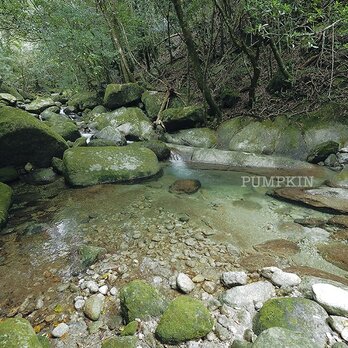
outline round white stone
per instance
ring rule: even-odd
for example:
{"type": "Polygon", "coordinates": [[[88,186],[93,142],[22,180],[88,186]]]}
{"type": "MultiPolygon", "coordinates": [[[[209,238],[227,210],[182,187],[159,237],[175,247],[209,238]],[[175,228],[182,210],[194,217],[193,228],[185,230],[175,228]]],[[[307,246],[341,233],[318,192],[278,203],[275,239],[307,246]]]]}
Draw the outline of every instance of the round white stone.
{"type": "Polygon", "coordinates": [[[183,273],[179,273],[179,274],[177,277],[176,282],[178,289],[187,294],[191,292],[194,288],[195,286],[193,282],[187,275],[183,273]]]}
{"type": "Polygon", "coordinates": [[[51,331],[53,337],[59,338],[61,337],[68,332],[69,328],[69,326],[68,325],[64,323],[61,323],[53,329],[52,332],[51,331]]]}

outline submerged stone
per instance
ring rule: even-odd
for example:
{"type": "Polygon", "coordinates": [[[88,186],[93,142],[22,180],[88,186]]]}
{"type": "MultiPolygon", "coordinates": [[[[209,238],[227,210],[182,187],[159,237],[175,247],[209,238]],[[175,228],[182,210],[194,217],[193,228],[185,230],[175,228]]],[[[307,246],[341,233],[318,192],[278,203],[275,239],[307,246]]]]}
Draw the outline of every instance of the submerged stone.
{"type": "Polygon", "coordinates": [[[200,181],[199,180],[187,179],[179,179],[181,180],[177,180],[169,187],[169,191],[172,193],[176,193],[180,194],[184,193],[187,194],[191,194],[195,193],[200,189],[201,185],[200,181]]]}
{"type": "Polygon", "coordinates": [[[347,244],[337,243],[333,243],[329,244],[319,245],[318,248],[319,252],[324,259],[342,269],[346,271],[348,271],[348,246],[347,244]]]}
{"type": "Polygon", "coordinates": [[[155,333],[158,338],[162,343],[169,344],[179,344],[191,340],[198,339],[207,335],[213,328],[214,321],[210,313],[201,301],[188,296],[180,296],[171,302],[169,306],[161,318],[155,333]]]}
{"type": "Polygon", "coordinates": [[[255,250],[263,252],[270,252],[273,256],[274,254],[278,256],[285,257],[293,255],[299,252],[300,250],[299,246],[295,243],[291,241],[283,239],[279,239],[275,240],[272,240],[253,246],[255,250]]]}
{"type": "Polygon", "coordinates": [[[78,250],[83,267],[87,268],[88,267],[95,263],[101,256],[102,255],[106,253],[106,249],[105,248],[89,245],[81,245],[78,250]]]}
{"type": "Polygon", "coordinates": [[[54,170],[51,168],[39,168],[41,169],[36,169],[23,176],[21,176],[21,179],[27,183],[34,185],[45,185],[53,182],[58,179],[58,177],[54,170]]]}
{"type": "Polygon", "coordinates": [[[136,180],[144,179],[155,175],[161,170],[156,156],[151,150],[144,148],[135,149],[127,146],[119,147],[100,147],[96,148],[90,147],[81,147],[70,149],[66,151],[63,158],[65,169],[64,174],[67,182],[73,186],[86,186],[107,183],[130,182],[136,180]]]}
{"type": "Polygon", "coordinates": [[[5,184],[0,182],[0,229],[6,224],[8,216],[8,212],[12,202],[13,191],[12,190],[9,186],[5,184]]]}
{"type": "Polygon", "coordinates": [[[104,104],[107,108],[112,109],[116,109],[123,106],[127,106],[139,102],[144,91],[142,87],[136,83],[129,83],[125,84],[109,84],[105,91],[104,100],[104,104]]]}

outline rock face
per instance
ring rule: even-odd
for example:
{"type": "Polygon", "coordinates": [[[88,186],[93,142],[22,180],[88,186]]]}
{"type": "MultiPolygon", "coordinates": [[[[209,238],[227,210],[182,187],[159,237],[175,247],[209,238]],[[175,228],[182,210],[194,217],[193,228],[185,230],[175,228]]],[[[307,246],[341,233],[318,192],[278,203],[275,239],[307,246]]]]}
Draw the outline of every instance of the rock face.
{"type": "Polygon", "coordinates": [[[187,106],[189,107],[178,108],[174,108],[166,109],[162,114],[161,118],[165,126],[167,131],[172,132],[177,130],[191,128],[199,126],[205,122],[205,118],[203,108],[195,106],[187,106]]]}
{"type": "Polygon", "coordinates": [[[4,320],[0,324],[0,348],[7,348],[43,348],[39,341],[33,329],[28,321],[24,319],[20,318],[12,318],[4,320]]]}
{"type": "Polygon", "coordinates": [[[135,149],[131,147],[126,146],[124,147],[100,147],[96,148],[90,147],[79,147],[71,149],[65,152],[63,160],[65,168],[65,177],[67,182],[73,186],[86,186],[104,183],[128,182],[147,178],[155,175],[161,170],[156,156],[151,150],[144,148],[135,149]]]}
{"type": "Polygon", "coordinates": [[[187,194],[191,194],[195,193],[200,189],[201,185],[200,181],[196,180],[188,179],[181,179],[176,181],[170,186],[169,191],[172,193],[176,193],[183,194],[183,193],[187,194]]]}
{"type": "Polygon", "coordinates": [[[339,149],[339,145],[337,142],[331,141],[327,141],[316,146],[311,150],[309,155],[308,156],[307,161],[311,163],[318,163],[325,160],[329,155],[337,153],[339,149]]]}
{"type": "Polygon", "coordinates": [[[273,327],[279,327],[301,333],[304,336],[312,338],[317,345],[317,347],[324,347],[326,342],[326,333],[331,331],[326,322],[328,315],[324,309],[314,301],[302,298],[274,298],[265,303],[256,317],[254,321],[254,332],[258,334],[273,327]]]}
{"type": "Polygon", "coordinates": [[[318,348],[318,345],[309,338],[304,336],[300,333],[294,332],[294,331],[278,327],[274,327],[269,329],[262,332],[253,344],[251,348],[266,348],[275,347],[298,348],[318,348]]]}
{"type": "Polygon", "coordinates": [[[50,98],[37,98],[37,99],[33,101],[29,104],[25,108],[27,112],[38,114],[39,114],[49,107],[54,106],[55,106],[55,102],[50,98]]]}
{"type": "Polygon", "coordinates": [[[314,284],[312,287],[314,298],[316,301],[328,311],[328,313],[335,315],[340,315],[348,317],[348,291],[345,290],[330,284],[322,284],[314,284]]]}
{"type": "Polygon", "coordinates": [[[8,211],[11,205],[13,192],[11,188],[5,184],[4,184],[0,182],[0,230],[6,224],[8,216],[8,211]]]}
{"type": "Polygon", "coordinates": [[[162,343],[169,344],[177,344],[194,339],[197,339],[206,336],[213,328],[213,320],[211,315],[207,309],[206,309],[201,301],[187,296],[180,296],[171,302],[169,306],[161,318],[155,333],[158,338],[162,343]]]}
{"type": "Polygon", "coordinates": [[[217,139],[216,132],[208,128],[196,128],[183,130],[173,134],[166,134],[166,141],[170,143],[190,146],[204,148],[214,148],[217,144],[217,139]]]}
{"type": "Polygon", "coordinates": [[[135,83],[129,83],[127,84],[109,84],[106,89],[104,97],[104,104],[106,108],[112,109],[116,109],[123,106],[133,105],[138,102],[139,102],[144,91],[144,89],[135,83]]]}
{"type": "Polygon", "coordinates": [[[49,166],[53,157],[61,157],[67,148],[67,144],[63,138],[57,134],[46,125],[35,118],[26,112],[21,110],[9,107],[2,107],[0,110],[0,168],[11,165],[16,166],[23,166],[29,162],[39,167],[45,167],[49,166]]]}
{"type": "Polygon", "coordinates": [[[56,114],[52,113],[49,118],[45,123],[54,131],[58,134],[62,136],[65,140],[74,141],[80,137],[81,136],[79,131],[75,123],[66,117],[61,115],[56,114]]]}
{"type": "Polygon", "coordinates": [[[145,320],[151,317],[157,317],[163,313],[167,305],[165,299],[155,288],[148,284],[144,281],[138,280],[134,280],[122,288],[120,292],[120,299],[122,315],[126,323],[131,322],[138,318],[138,319],[145,320]]]}

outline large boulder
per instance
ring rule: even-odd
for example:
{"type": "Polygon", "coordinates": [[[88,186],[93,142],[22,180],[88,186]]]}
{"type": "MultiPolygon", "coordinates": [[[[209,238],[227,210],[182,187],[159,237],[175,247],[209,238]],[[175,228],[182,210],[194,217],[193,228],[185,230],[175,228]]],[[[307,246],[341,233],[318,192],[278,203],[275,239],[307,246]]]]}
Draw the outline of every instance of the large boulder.
{"type": "Polygon", "coordinates": [[[111,126],[107,126],[93,135],[91,139],[93,140],[96,139],[103,140],[107,142],[109,142],[114,146],[119,146],[126,145],[127,142],[125,136],[116,128],[111,126]]]}
{"type": "Polygon", "coordinates": [[[158,140],[151,140],[153,141],[149,141],[135,142],[127,146],[140,147],[144,147],[149,149],[155,153],[159,161],[163,161],[168,159],[170,156],[170,150],[168,146],[163,142],[158,140]]]}
{"type": "Polygon", "coordinates": [[[33,101],[25,107],[26,111],[32,113],[36,114],[40,114],[42,112],[46,109],[50,107],[55,106],[55,103],[51,98],[47,97],[39,97],[33,101]]]}
{"type": "Polygon", "coordinates": [[[144,148],[140,148],[136,149],[128,146],[121,147],[111,146],[107,147],[78,147],[70,149],[64,153],[65,178],[67,182],[73,186],[86,186],[107,183],[129,182],[146,178],[153,176],[161,170],[156,156],[151,150],[144,148]]]}
{"type": "Polygon", "coordinates": [[[6,224],[8,216],[8,211],[11,205],[13,192],[11,188],[5,184],[4,184],[0,182],[0,229],[6,224]]]}
{"type": "Polygon", "coordinates": [[[140,108],[133,107],[127,108],[124,107],[108,113],[101,114],[96,116],[90,124],[92,128],[94,126],[97,130],[101,130],[106,127],[109,126],[116,128],[129,140],[149,140],[154,138],[155,134],[152,125],[150,121],[142,111],[140,108]]]}
{"type": "Polygon", "coordinates": [[[0,103],[10,106],[15,105],[17,101],[17,98],[14,96],[10,94],[6,93],[0,93],[0,103]]]}
{"type": "Polygon", "coordinates": [[[65,140],[46,125],[35,118],[26,112],[21,110],[9,107],[0,107],[0,167],[11,166],[23,166],[29,162],[39,167],[48,167],[53,157],[61,157],[67,148],[65,140]]]}
{"type": "Polygon", "coordinates": [[[161,318],[155,333],[158,338],[162,343],[169,344],[179,344],[191,340],[198,339],[207,335],[213,328],[214,321],[210,313],[201,301],[188,296],[180,296],[172,301],[161,318]]]}
{"type": "Polygon", "coordinates": [[[339,145],[336,141],[328,140],[330,141],[323,142],[312,148],[308,156],[307,161],[311,163],[318,163],[324,161],[329,155],[337,153],[339,149],[339,145]]]}
{"type": "Polygon", "coordinates": [[[109,84],[105,91],[104,100],[104,104],[107,108],[112,109],[116,109],[125,106],[134,105],[138,102],[140,102],[142,94],[143,94],[144,90],[141,86],[135,83],[128,83],[126,84],[109,84]]]}
{"type": "Polygon", "coordinates": [[[171,132],[183,129],[191,128],[203,125],[205,121],[205,117],[203,108],[198,106],[186,106],[188,107],[176,108],[171,108],[167,109],[162,112],[161,119],[166,127],[167,131],[171,132]]]}
{"type": "Polygon", "coordinates": [[[195,147],[208,148],[214,148],[217,144],[217,137],[216,132],[208,128],[194,128],[192,129],[188,129],[182,130],[176,133],[172,134],[167,133],[165,137],[167,142],[175,144],[191,146],[195,147]]]}
{"type": "Polygon", "coordinates": [[[17,89],[5,83],[1,83],[0,81],[0,93],[4,93],[9,94],[15,97],[17,100],[22,101],[24,100],[23,96],[19,93],[17,89]]]}
{"type": "Polygon", "coordinates": [[[149,319],[151,317],[157,317],[161,315],[164,311],[167,306],[167,304],[164,298],[155,288],[144,281],[140,280],[134,280],[123,287],[120,291],[120,300],[122,315],[126,323],[133,322],[136,318],[143,320],[149,319]]]}
{"type": "Polygon", "coordinates": [[[82,111],[88,108],[88,109],[92,109],[98,105],[99,101],[96,93],[87,91],[85,92],[79,92],[73,95],[68,101],[68,106],[73,108],[77,111],[82,111]]]}
{"type": "Polygon", "coordinates": [[[43,348],[37,337],[34,330],[28,321],[22,318],[11,318],[0,322],[0,348],[43,348]]]}
{"type": "Polygon", "coordinates": [[[327,312],[317,303],[308,299],[300,298],[292,298],[274,298],[267,301],[263,306],[257,315],[254,321],[254,332],[258,334],[273,327],[279,327],[298,332],[307,337],[310,337],[313,341],[317,343],[318,347],[325,347],[326,339],[326,334],[331,331],[331,330],[326,321],[329,318],[327,312]]]}
{"type": "Polygon", "coordinates": [[[58,134],[62,136],[65,140],[74,141],[80,137],[81,136],[79,131],[78,128],[75,123],[66,117],[62,115],[51,113],[51,114],[47,121],[45,121],[48,126],[54,131],[58,134]]]}

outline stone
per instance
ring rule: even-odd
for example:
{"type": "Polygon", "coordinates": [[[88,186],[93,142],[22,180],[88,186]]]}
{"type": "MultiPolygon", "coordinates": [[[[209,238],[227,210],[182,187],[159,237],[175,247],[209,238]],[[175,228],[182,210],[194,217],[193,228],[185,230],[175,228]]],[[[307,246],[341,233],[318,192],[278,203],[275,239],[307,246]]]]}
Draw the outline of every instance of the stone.
{"type": "Polygon", "coordinates": [[[328,322],[332,329],[336,331],[337,333],[341,335],[341,337],[347,341],[347,339],[348,337],[343,337],[344,334],[345,336],[345,330],[347,330],[348,326],[348,319],[347,317],[339,316],[330,316],[328,320],[328,322]],[[343,336],[342,334],[343,332],[343,336]]]}
{"type": "Polygon", "coordinates": [[[131,336],[135,335],[137,331],[139,326],[139,322],[137,321],[133,321],[129,323],[128,323],[121,332],[121,336],[131,336]]]}
{"type": "Polygon", "coordinates": [[[128,146],[124,147],[100,147],[96,148],[82,147],[74,148],[66,151],[63,158],[65,169],[64,175],[67,182],[73,186],[87,186],[105,183],[109,183],[130,182],[136,180],[144,179],[155,175],[161,170],[156,156],[151,150],[144,148],[135,149],[128,146]]]}
{"type": "Polygon", "coordinates": [[[38,98],[30,103],[31,104],[26,105],[25,110],[30,113],[39,114],[49,107],[54,106],[55,106],[55,102],[50,98],[44,98],[38,98]]]}
{"type": "Polygon", "coordinates": [[[311,150],[307,158],[307,161],[311,163],[316,163],[316,164],[322,161],[325,161],[329,155],[337,153],[339,149],[339,145],[337,142],[333,141],[328,141],[318,145],[311,149],[311,150]]]}
{"type": "Polygon", "coordinates": [[[99,247],[90,245],[83,245],[79,247],[78,251],[81,261],[82,265],[86,268],[94,264],[102,255],[106,253],[106,249],[104,248],[99,247]]]}
{"type": "Polygon", "coordinates": [[[344,228],[348,228],[348,216],[346,215],[334,215],[336,216],[332,216],[327,222],[330,226],[331,225],[344,228]]]}
{"type": "Polygon", "coordinates": [[[49,166],[53,157],[62,157],[63,153],[68,147],[64,139],[52,130],[46,125],[35,118],[26,112],[21,110],[9,107],[0,107],[0,167],[13,166],[23,166],[29,162],[38,167],[44,168],[49,166]]]}
{"type": "Polygon", "coordinates": [[[343,170],[338,173],[334,176],[328,179],[326,183],[330,186],[333,187],[335,187],[347,189],[348,187],[348,168],[347,166],[343,168],[343,170]]]}
{"type": "Polygon", "coordinates": [[[266,267],[261,270],[261,275],[266,278],[270,280],[274,285],[279,286],[283,288],[291,287],[299,285],[301,281],[301,278],[297,275],[293,273],[291,273],[285,272],[280,269],[276,267],[266,267]]]}
{"type": "Polygon", "coordinates": [[[277,240],[272,240],[264,242],[264,243],[253,246],[254,249],[260,252],[268,252],[272,254],[272,255],[276,255],[282,257],[286,257],[297,254],[300,250],[300,247],[295,243],[291,241],[283,239],[275,239],[277,240]]]}
{"type": "Polygon", "coordinates": [[[69,330],[69,326],[68,325],[64,323],[60,323],[51,331],[53,337],[59,338],[66,334],[69,330]]]}
{"type": "Polygon", "coordinates": [[[68,100],[67,104],[69,108],[72,108],[73,112],[78,111],[82,111],[88,108],[88,109],[92,109],[98,105],[99,101],[97,96],[95,92],[92,92],[87,91],[83,92],[79,92],[75,94],[68,100]]]}
{"type": "Polygon", "coordinates": [[[192,129],[188,129],[180,130],[179,132],[170,134],[168,133],[165,134],[166,143],[167,142],[180,145],[184,145],[203,148],[214,148],[217,144],[217,137],[216,132],[211,129],[207,128],[194,128],[192,129]]]}
{"type": "Polygon", "coordinates": [[[172,132],[177,130],[191,128],[199,126],[205,123],[205,119],[204,110],[202,107],[194,106],[186,106],[188,107],[172,108],[167,109],[162,112],[161,119],[165,126],[168,132],[172,132]]]}
{"type": "Polygon", "coordinates": [[[53,169],[56,173],[60,175],[64,173],[64,164],[62,159],[55,157],[52,158],[52,162],[51,164],[53,169]]]}
{"type": "Polygon", "coordinates": [[[247,308],[254,308],[254,303],[259,302],[263,303],[275,295],[275,290],[274,286],[270,283],[266,281],[261,281],[253,283],[242,286],[238,286],[228,290],[221,295],[221,301],[226,304],[230,306],[235,306],[247,308]]]}
{"type": "Polygon", "coordinates": [[[104,106],[112,110],[125,106],[133,105],[140,102],[142,94],[143,94],[144,90],[141,86],[136,83],[129,83],[125,84],[109,84],[105,91],[104,100],[104,106]]]}
{"type": "Polygon", "coordinates": [[[104,285],[99,288],[99,292],[104,295],[106,295],[108,291],[108,286],[106,285],[104,285]]]}
{"type": "Polygon", "coordinates": [[[14,167],[3,167],[5,168],[0,168],[0,182],[5,183],[9,183],[14,181],[18,179],[19,177],[19,175],[17,171],[14,167]]]}
{"type": "Polygon", "coordinates": [[[107,141],[111,143],[116,146],[121,146],[126,145],[127,142],[125,136],[118,129],[111,126],[107,126],[93,135],[91,139],[99,139],[107,141]]]}
{"type": "Polygon", "coordinates": [[[151,141],[147,141],[135,142],[127,146],[138,147],[144,147],[149,149],[155,153],[159,161],[163,161],[168,159],[170,156],[170,150],[168,146],[163,142],[158,140],[149,140],[151,141]]]}
{"type": "Polygon", "coordinates": [[[277,327],[273,327],[266,330],[261,333],[256,340],[252,345],[252,348],[266,348],[275,347],[298,348],[318,348],[319,346],[308,337],[304,336],[300,333],[290,330],[283,328],[277,327]]]}
{"type": "Polygon", "coordinates": [[[180,296],[172,301],[161,318],[155,332],[156,337],[164,344],[179,344],[191,340],[198,339],[207,335],[211,330],[212,332],[214,322],[212,317],[201,301],[187,296],[180,296]]]}
{"type": "Polygon", "coordinates": [[[104,348],[136,348],[137,346],[138,338],[136,337],[127,336],[123,337],[115,337],[109,338],[103,341],[101,347],[104,348]]]}
{"type": "Polygon", "coordinates": [[[191,194],[195,193],[200,189],[201,185],[200,181],[191,179],[178,179],[180,180],[176,180],[171,186],[170,185],[169,192],[173,193],[184,194],[191,194]]]}
{"type": "Polygon", "coordinates": [[[151,317],[157,317],[161,315],[164,311],[167,305],[167,304],[164,298],[155,288],[148,284],[144,281],[140,280],[134,280],[123,287],[120,291],[120,299],[121,309],[122,315],[126,323],[128,323],[137,319],[145,320],[151,317]]]}
{"type": "Polygon", "coordinates": [[[16,104],[17,100],[18,99],[14,96],[8,93],[0,93],[0,103],[5,103],[7,105],[11,106],[16,104]]]}
{"type": "Polygon", "coordinates": [[[245,272],[241,271],[242,272],[226,272],[222,273],[221,278],[221,282],[225,287],[229,288],[240,285],[244,285],[247,284],[247,275],[245,272]]]}
{"type": "Polygon", "coordinates": [[[326,333],[331,331],[326,321],[328,316],[325,310],[317,303],[308,299],[284,297],[285,298],[274,298],[267,301],[256,316],[254,320],[254,331],[257,335],[266,330],[273,327],[278,327],[298,332],[305,336],[310,337],[316,343],[318,347],[324,347],[326,342],[326,333]]]}
{"type": "Polygon", "coordinates": [[[329,314],[348,317],[348,291],[333,285],[329,284],[321,283],[317,283],[312,286],[312,289],[315,302],[316,301],[323,307],[327,310],[329,314]]]}
{"type": "Polygon", "coordinates": [[[56,173],[53,169],[54,168],[43,168],[39,169],[36,169],[31,171],[25,175],[21,177],[22,180],[27,183],[34,185],[46,185],[50,183],[52,183],[58,179],[58,177],[56,173]]]}
{"type": "Polygon", "coordinates": [[[12,202],[13,192],[12,188],[5,184],[0,182],[0,229],[5,226],[6,223],[8,218],[8,212],[10,208],[12,202]]]}
{"type": "Polygon", "coordinates": [[[324,259],[338,267],[344,270],[348,271],[348,246],[347,244],[339,243],[329,243],[331,244],[326,244],[318,245],[318,250],[320,254],[324,259]]]}
{"type": "Polygon", "coordinates": [[[66,141],[74,141],[81,137],[79,130],[75,123],[66,117],[62,115],[58,114],[54,114],[46,121],[44,121],[53,131],[63,137],[66,141]]]}
{"type": "Polygon", "coordinates": [[[100,294],[95,294],[91,296],[86,300],[86,301],[83,309],[84,313],[89,319],[93,321],[97,321],[99,318],[103,309],[104,303],[104,296],[100,294]]]}
{"type": "Polygon", "coordinates": [[[91,293],[97,293],[99,291],[99,287],[97,283],[94,281],[91,280],[86,282],[86,288],[90,290],[91,293]]]}
{"type": "Polygon", "coordinates": [[[74,306],[76,310],[80,310],[84,307],[85,303],[85,300],[84,299],[80,299],[76,301],[75,302],[74,306]]]}
{"type": "Polygon", "coordinates": [[[176,279],[176,284],[178,289],[184,293],[187,294],[193,291],[193,290],[195,286],[192,280],[187,275],[183,273],[179,273],[176,279]]]}
{"type": "Polygon", "coordinates": [[[20,318],[9,318],[11,319],[6,319],[0,322],[0,347],[3,348],[42,348],[42,347],[36,335],[34,330],[28,321],[24,319],[20,318]]]}

